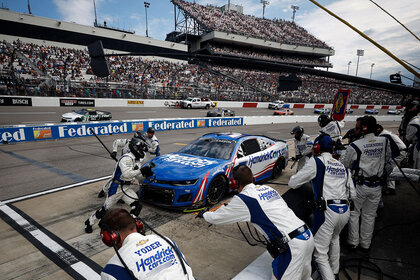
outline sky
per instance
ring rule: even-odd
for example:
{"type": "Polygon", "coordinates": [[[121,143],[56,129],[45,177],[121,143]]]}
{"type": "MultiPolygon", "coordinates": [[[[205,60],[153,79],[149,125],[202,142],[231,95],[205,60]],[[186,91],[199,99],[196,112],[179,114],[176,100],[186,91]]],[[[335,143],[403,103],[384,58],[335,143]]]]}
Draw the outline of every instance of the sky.
{"type": "MultiPolygon", "coordinates": [[[[271,0],[265,9],[265,18],[278,18],[292,21],[293,12],[291,6],[298,6],[294,21],[319,39],[325,42],[335,50],[335,54],[330,60],[334,67],[329,71],[346,74],[356,75],[358,49],[364,50],[364,56],[360,56],[357,76],[367,78],[389,82],[389,75],[400,72],[404,84],[411,85],[414,75],[388,55],[341,22],[308,0],[271,0]]],[[[382,46],[395,56],[415,66],[411,66],[415,71],[420,72],[420,58],[420,41],[370,0],[317,0],[318,3],[348,22],[382,46]]],[[[146,26],[146,15],[144,1],[122,0],[95,0],[97,17],[99,23],[106,21],[108,26],[132,30],[138,35],[145,36],[146,26]]],[[[29,0],[32,14],[44,17],[92,26],[95,18],[93,0],[29,0]]],[[[151,4],[147,10],[148,32],[150,37],[157,39],[164,40],[168,32],[174,31],[174,8],[170,0],[146,0],[151,4]]],[[[420,1],[414,0],[373,0],[420,38],[420,1]]],[[[260,0],[230,0],[231,4],[242,5],[244,13],[256,16],[262,17],[263,7],[260,0]]],[[[11,10],[17,12],[28,13],[28,0],[0,0],[0,6],[5,6],[11,10]]],[[[204,5],[209,4],[220,6],[227,4],[229,0],[196,0],[197,3],[204,5]]]]}

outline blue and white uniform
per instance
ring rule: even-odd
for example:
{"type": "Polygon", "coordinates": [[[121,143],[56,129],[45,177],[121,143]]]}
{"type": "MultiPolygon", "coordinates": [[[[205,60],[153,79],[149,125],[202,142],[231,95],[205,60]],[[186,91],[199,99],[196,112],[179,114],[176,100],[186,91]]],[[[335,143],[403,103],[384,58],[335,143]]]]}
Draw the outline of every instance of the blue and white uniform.
{"type": "Polygon", "coordinates": [[[288,242],[286,244],[287,250],[275,258],[272,263],[273,272],[272,279],[300,279],[307,280],[311,279],[311,261],[314,245],[312,234],[303,221],[299,219],[289,207],[277,191],[268,186],[262,185],[257,186],[251,183],[245,186],[239,194],[234,196],[227,206],[223,206],[213,212],[207,212],[202,215],[207,222],[218,225],[230,224],[238,222],[251,222],[257,230],[263,234],[267,240],[271,241],[276,237],[285,237],[288,242]],[[291,240],[289,234],[297,231],[301,233],[291,240]]]}
{"type": "Polygon", "coordinates": [[[414,145],[413,154],[413,162],[414,160],[413,168],[416,169],[420,169],[420,118],[417,116],[410,120],[407,126],[406,132],[406,136],[405,136],[407,140],[410,144],[414,145]]]}
{"type": "MultiPolygon", "coordinates": [[[[89,223],[91,226],[96,223],[97,219],[101,219],[106,212],[108,210],[114,206],[121,198],[126,204],[131,206],[132,210],[137,207],[135,201],[138,200],[138,195],[130,186],[136,178],[139,182],[143,178],[140,171],[142,160],[137,160],[133,154],[130,152],[125,154],[120,158],[116,164],[112,179],[109,186],[107,190],[105,202],[102,208],[96,211],[91,215],[89,219],[89,223]],[[122,191],[121,187],[124,187],[124,192],[122,191]]],[[[135,186],[138,188],[138,185],[135,186]]]]}
{"type": "Polygon", "coordinates": [[[299,141],[295,138],[294,137],[295,151],[296,156],[303,156],[298,160],[297,167],[297,171],[301,170],[302,168],[310,157],[311,157],[313,144],[309,136],[305,134],[304,133],[299,141]]]}
{"type": "Polygon", "coordinates": [[[343,121],[335,121],[333,120],[319,130],[320,132],[321,133],[329,135],[334,141],[340,140],[341,142],[342,138],[341,136],[342,130],[342,129],[345,125],[345,122],[343,121]]]}
{"type": "MultiPolygon", "coordinates": [[[[127,266],[133,273],[136,279],[159,280],[176,280],[180,279],[185,280],[189,279],[192,280],[194,279],[192,271],[186,262],[184,257],[181,253],[183,260],[179,259],[173,248],[162,238],[156,235],[150,235],[144,236],[138,233],[132,233],[127,236],[118,252],[127,266]],[[187,275],[184,274],[181,261],[184,261],[185,267],[187,271],[187,275]]],[[[131,279],[129,272],[125,268],[116,254],[108,261],[101,274],[101,280],[108,280],[131,279]]]]}
{"type": "Polygon", "coordinates": [[[380,177],[384,174],[386,166],[391,166],[390,161],[392,154],[389,142],[385,137],[377,137],[372,133],[368,133],[362,138],[350,144],[343,156],[340,159],[344,166],[351,169],[356,175],[365,177],[363,181],[359,180],[355,182],[356,188],[356,197],[354,201],[355,210],[351,212],[349,226],[348,244],[366,249],[370,248],[371,241],[374,228],[376,213],[381,197],[382,188],[379,180],[374,180],[374,178],[380,177]],[[359,235],[359,218],[361,214],[360,238],[359,235]]]}
{"type": "Polygon", "coordinates": [[[356,193],[354,186],[349,173],[342,163],[333,158],[330,153],[324,152],[320,156],[310,158],[304,168],[290,178],[289,182],[289,186],[295,189],[312,180],[315,199],[317,202],[321,197],[325,200],[326,206],[326,211],[315,210],[312,231],[314,235],[315,247],[314,257],[318,265],[319,272],[324,280],[335,279],[333,274],[338,274],[339,270],[340,245],[339,238],[339,234],[348,221],[350,216],[349,205],[349,198],[355,197],[356,193]]]}

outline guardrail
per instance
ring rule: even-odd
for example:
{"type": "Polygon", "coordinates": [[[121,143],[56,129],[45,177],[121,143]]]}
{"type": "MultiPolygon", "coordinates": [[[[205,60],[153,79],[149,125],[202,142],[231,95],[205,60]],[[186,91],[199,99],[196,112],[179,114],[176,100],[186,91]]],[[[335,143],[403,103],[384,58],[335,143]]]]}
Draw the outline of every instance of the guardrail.
{"type": "MultiPolygon", "coordinates": [[[[290,123],[306,123],[317,122],[318,116],[304,115],[302,116],[251,116],[212,118],[186,118],[164,119],[151,119],[122,121],[100,122],[78,123],[45,124],[36,126],[26,126],[22,125],[0,128],[0,134],[1,144],[14,143],[32,141],[62,139],[92,136],[91,127],[97,135],[122,134],[133,133],[137,131],[146,131],[149,127],[153,127],[156,131],[169,130],[190,129],[212,127],[218,127],[271,124],[290,123]]],[[[387,115],[383,116],[375,116],[378,121],[401,121],[401,117],[393,115],[387,115]]],[[[346,116],[346,121],[355,121],[358,116],[346,116]]]]}

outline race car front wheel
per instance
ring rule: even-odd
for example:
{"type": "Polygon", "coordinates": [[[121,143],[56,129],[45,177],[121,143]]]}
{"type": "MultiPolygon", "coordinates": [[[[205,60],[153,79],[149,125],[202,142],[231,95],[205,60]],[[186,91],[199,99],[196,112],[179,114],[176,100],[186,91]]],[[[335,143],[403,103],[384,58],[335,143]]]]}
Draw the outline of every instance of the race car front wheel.
{"type": "Polygon", "coordinates": [[[207,191],[207,196],[206,200],[209,205],[214,205],[218,203],[223,197],[226,191],[227,187],[227,182],[225,178],[221,175],[220,175],[216,177],[215,177],[210,184],[207,191]]]}
{"type": "Polygon", "coordinates": [[[280,157],[277,161],[273,168],[272,175],[272,177],[270,178],[274,179],[279,176],[280,176],[284,168],[284,158],[282,157],[280,157]]]}

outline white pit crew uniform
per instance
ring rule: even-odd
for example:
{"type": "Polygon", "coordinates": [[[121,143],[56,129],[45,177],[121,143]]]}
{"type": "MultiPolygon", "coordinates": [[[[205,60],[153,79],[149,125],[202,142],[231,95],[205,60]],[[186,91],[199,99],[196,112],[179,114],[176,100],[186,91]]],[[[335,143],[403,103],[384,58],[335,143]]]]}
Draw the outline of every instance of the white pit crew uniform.
{"type": "Polygon", "coordinates": [[[294,137],[295,151],[296,156],[303,156],[298,160],[297,167],[297,171],[301,170],[302,168],[311,156],[312,152],[312,148],[313,144],[309,136],[305,134],[304,133],[299,141],[295,138],[294,137]]]}
{"type": "Polygon", "coordinates": [[[417,116],[410,120],[407,126],[406,133],[406,138],[409,143],[413,145],[414,145],[413,154],[413,162],[414,160],[413,168],[416,169],[420,169],[420,118],[417,116]]]}
{"type": "Polygon", "coordinates": [[[204,212],[203,217],[207,222],[218,225],[230,224],[238,222],[249,222],[253,223],[254,227],[266,237],[266,239],[271,241],[276,237],[285,237],[288,242],[286,243],[287,250],[275,258],[272,263],[273,272],[272,279],[287,279],[294,280],[298,279],[307,280],[311,279],[311,258],[314,247],[314,243],[311,231],[306,226],[302,220],[300,220],[288,206],[279,193],[270,187],[265,185],[257,186],[251,183],[244,187],[242,191],[237,195],[235,195],[227,206],[223,206],[213,212],[204,212]],[[291,239],[295,234],[299,234],[291,239]]]}
{"type": "Polygon", "coordinates": [[[344,226],[347,224],[350,216],[349,203],[349,198],[355,197],[356,193],[349,171],[345,168],[343,164],[333,158],[331,154],[324,152],[320,156],[310,158],[304,168],[290,178],[289,185],[291,188],[295,189],[307,182],[312,181],[315,199],[316,202],[323,197],[326,204],[326,211],[315,210],[312,231],[314,235],[315,247],[314,257],[318,265],[319,272],[324,280],[335,279],[333,275],[339,273],[340,244],[339,235],[344,226]]]}
{"type": "Polygon", "coordinates": [[[391,150],[389,142],[385,137],[377,137],[372,133],[368,133],[362,138],[350,144],[346,151],[340,160],[347,168],[352,168],[356,175],[365,177],[362,184],[360,181],[355,182],[356,188],[356,196],[354,200],[354,205],[355,209],[350,214],[348,244],[352,246],[359,246],[364,249],[369,249],[370,247],[375,221],[376,213],[381,197],[381,188],[379,180],[373,181],[368,179],[374,176],[381,177],[384,173],[386,168],[390,168],[391,150]],[[361,214],[360,239],[359,236],[359,218],[361,214]]]}
{"type": "Polygon", "coordinates": [[[155,134],[154,136],[153,134],[152,138],[150,138],[146,137],[146,144],[148,148],[148,152],[146,154],[144,163],[150,160],[154,156],[156,157],[160,155],[160,151],[159,142],[155,134]]]}
{"type": "MultiPolygon", "coordinates": [[[[89,223],[91,226],[95,224],[97,220],[102,218],[105,215],[106,211],[110,209],[121,199],[128,205],[130,205],[133,211],[137,206],[138,195],[130,186],[133,182],[136,177],[140,181],[142,177],[140,167],[141,169],[141,160],[136,160],[135,156],[131,152],[125,154],[121,157],[117,163],[113,174],[111,183],[107,191],[107,194],[105,202],[102,208],[99,209],[93,213],[89,219],[89,223]],[[124,192],[122,191],[121,187],[124,187],[124,192]]],[[[138,185],[135,186],[138,188],[138,185]]]]}
{"type": "MultiPolygon", "coordinates": [[[[182,260],[180,260],[172,247],[162,238],[156,235],[150,235],[144,236],[138,233],[130,233],[125,239],[122,246],[118,251],[121,257],[128,267],[133,273],[136,279],[162,280],[194,279],[192,271],[186,262],[184,257],[181,253],[182,260]],[[185,267],[187,271],[187,275],[184,274],[180,261],[184,261],[185,267]]],[[[108,261],[101,274],[101,280],[108,280],[131,279],[129,272],[125,268],[116,254],[108,261]]],[[[179,251],[174,242],[175,248],[179,251]]]]}
{"type": "MultiPolygon", "coordinates": [[[[387,130],[383,130],[379,135],[379,136],[387,138],[389,141],[392,154],[392,158],[399,164],[400,164],[402,160],[406,158],[407,155],[405,150],[406,146],[402,140],[395,134],[387,130]]],[[[395,189],[395,181],[391,180],[387,180],[387,188],[394,189],[395,189]]],[[[392,162],[392,165],[396,171],[399,171],[394,162],[392,162]]]]}
{"type": "Polygon", "coordinates": [[[122,148],[122,155],[123,155],[130,152],[129,145],[131,139],[117,139],[115,140],[114,140],[112,145],[113,149],[113,152],[118,152],[118,148],[122,148]]]}
{"type": "Polygon", "coordinates": [[[342,140],[341,134],[342,130],[342,129],[345,125],[345,122],[343,121],[337,121],[331,120],[327,125],[323,127],[319,130],[320,132],[321,133],[329,135],[333,141],[342,140]]]}

